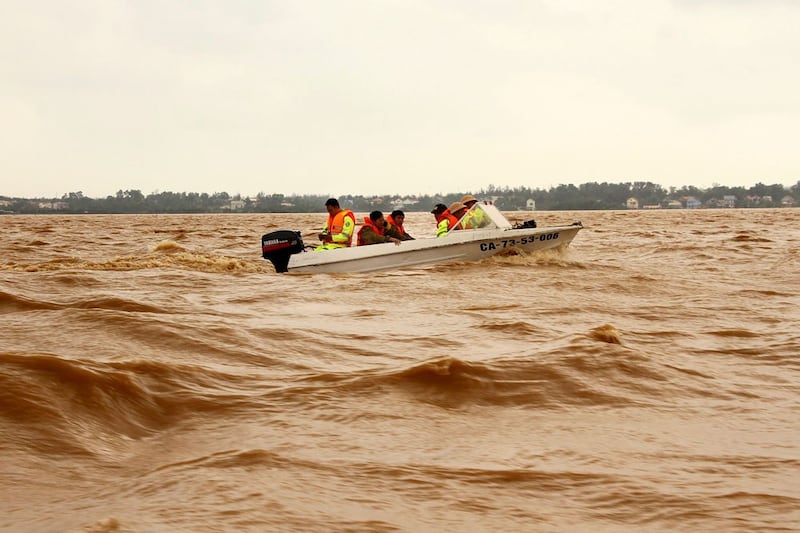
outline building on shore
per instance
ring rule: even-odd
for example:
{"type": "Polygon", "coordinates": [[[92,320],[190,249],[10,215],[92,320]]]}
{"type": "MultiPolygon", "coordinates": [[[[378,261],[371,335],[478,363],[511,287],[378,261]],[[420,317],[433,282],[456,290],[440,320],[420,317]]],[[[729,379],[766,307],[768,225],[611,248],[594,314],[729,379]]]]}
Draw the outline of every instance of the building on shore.
{"type": "Polygon", "coordinates": [[[68,209],[69,205],[67,202],[61,201],[41,201],[36,204],[36,208],[44,210],[64,210],[68,209]]]}
{"type": "Polygon", "coordinates": [[[394,209],[406,209],[419,203],[419,200],[415,197],[408,196],[406,197],[396,197],[391,200],[391,204],[394,209]]]}

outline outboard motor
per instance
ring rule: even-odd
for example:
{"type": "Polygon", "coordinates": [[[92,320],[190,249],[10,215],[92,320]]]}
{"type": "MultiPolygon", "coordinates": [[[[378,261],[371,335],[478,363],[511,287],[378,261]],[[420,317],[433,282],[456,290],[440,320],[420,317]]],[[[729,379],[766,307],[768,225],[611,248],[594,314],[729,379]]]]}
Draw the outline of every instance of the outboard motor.
{"type": "Polygon", "coordinates": [[[261,240],[263,257],[271,262],[278,273],[284,273],[288,271],[288,264],[291,255],[304,251],[304,246],[300,231],[280,230],[263,235],[261,240]]]}
{"type": "Polygon", "coordinates": [[[535,219],[531,219],[514,225],[512,229],[523,229],[536,228],[537,226],[535,219]]]}

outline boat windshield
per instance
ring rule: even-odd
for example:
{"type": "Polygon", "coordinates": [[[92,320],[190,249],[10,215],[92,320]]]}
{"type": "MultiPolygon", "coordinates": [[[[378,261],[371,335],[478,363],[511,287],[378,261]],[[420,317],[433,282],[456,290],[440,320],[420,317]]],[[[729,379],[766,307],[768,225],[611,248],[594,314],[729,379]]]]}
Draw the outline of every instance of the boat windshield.
{"type": "Polygon", "coordinates": [[[459,221],[459,223],[464,230],[485,229],[496,229],[499,227],[495,222],[492,217],[480,203],[474,204],[470,210],[465,213],[459,221]]]}

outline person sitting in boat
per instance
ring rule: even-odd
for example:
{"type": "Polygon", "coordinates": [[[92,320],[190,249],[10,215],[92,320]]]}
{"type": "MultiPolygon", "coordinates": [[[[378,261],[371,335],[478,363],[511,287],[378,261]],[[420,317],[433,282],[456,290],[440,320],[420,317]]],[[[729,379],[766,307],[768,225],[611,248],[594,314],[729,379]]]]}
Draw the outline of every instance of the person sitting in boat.
{"type": "Polygon", "coordinates": [[[357,245],[360,246],[391,242],[400,245],[401,237],[396,228],[388,224],[381,211],[372,211],[369,216],[364,218],[364,224],[360,229],[357,236],[357,245]]]}
{"type": "Polygon", "coordinates": [[[431,212],[435,216],[437,224],[436,235],[438,237],[443,237],[447,235],[447,233],[457,225],[458,219],[452,215],[448,208],[443,204],[440,203],[435,205],[431,212]]]}
{"type": "Polygon", "coordinates": [[[465,205],[469,211],[466,219],[462,223],[463,229],[475,229],[487,226],[490,222],[488,217],[484,211],[480,207],[473,209],[473,206],[479,202],[473,195],[466,195],[461,199],[461,203],[465,205]]]}
{"type": "Polygon", "coordinates": [[[408,234],[405,230],[403,226],[405,216],[403,210],[394,210],[386,219],[389,224],[396,229],[397,233],[401,234],[401,240],[414,240],[414,238],[408,234]]]}
{"type": "MultiPolygon", "coordinates": [[[[463,203],[459,202],[452,202],[448,209],[457,221],[461,221],[462,218],[467,211],[467,207],[463,203]]],[[[451,229],[456,230],[464,229],[461,222],[451,229]]]]}
{"type": "Polygon", "coordinates": [[[355,226],[355,218],[352,211],[341,208],[338,199],[330,198],[324,203],[329,215],[325,228],[319,235],[319,239],[323,243],[314,249],[316,251],[329,250],[351,246],[353,234],[355,226]]]}

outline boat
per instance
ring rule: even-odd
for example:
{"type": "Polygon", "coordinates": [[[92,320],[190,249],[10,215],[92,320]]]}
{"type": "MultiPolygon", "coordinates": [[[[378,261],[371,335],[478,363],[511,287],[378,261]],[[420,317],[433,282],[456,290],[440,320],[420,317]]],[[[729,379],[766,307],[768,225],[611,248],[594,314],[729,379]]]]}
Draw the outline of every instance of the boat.
{"type": "MultiPolygon", "coordinates": [[[[304,245],[300,231],[280,230],[262,235],[262,256],[273,263],[276,272],[303,273],[356,273],[405,268],[452,262],[477,261],[498,254],[512,254],[522,252],[534,252],[568,245],[583,227],[580,222],[559,226],[539,227],[531,220],[513,226],[494,204],[486,202],[473,205],[472,210],[481,209],[485,215],[486,226],[476,229],[451,230],[443,237],[418,238],[414,240],[402,241],[399,245],[390,242],[365,246],[356,246],[316,252],[308,251],[314,247],[304,245]]],[[[469,216],[469,211],[460,221],[469,216]]]]}

